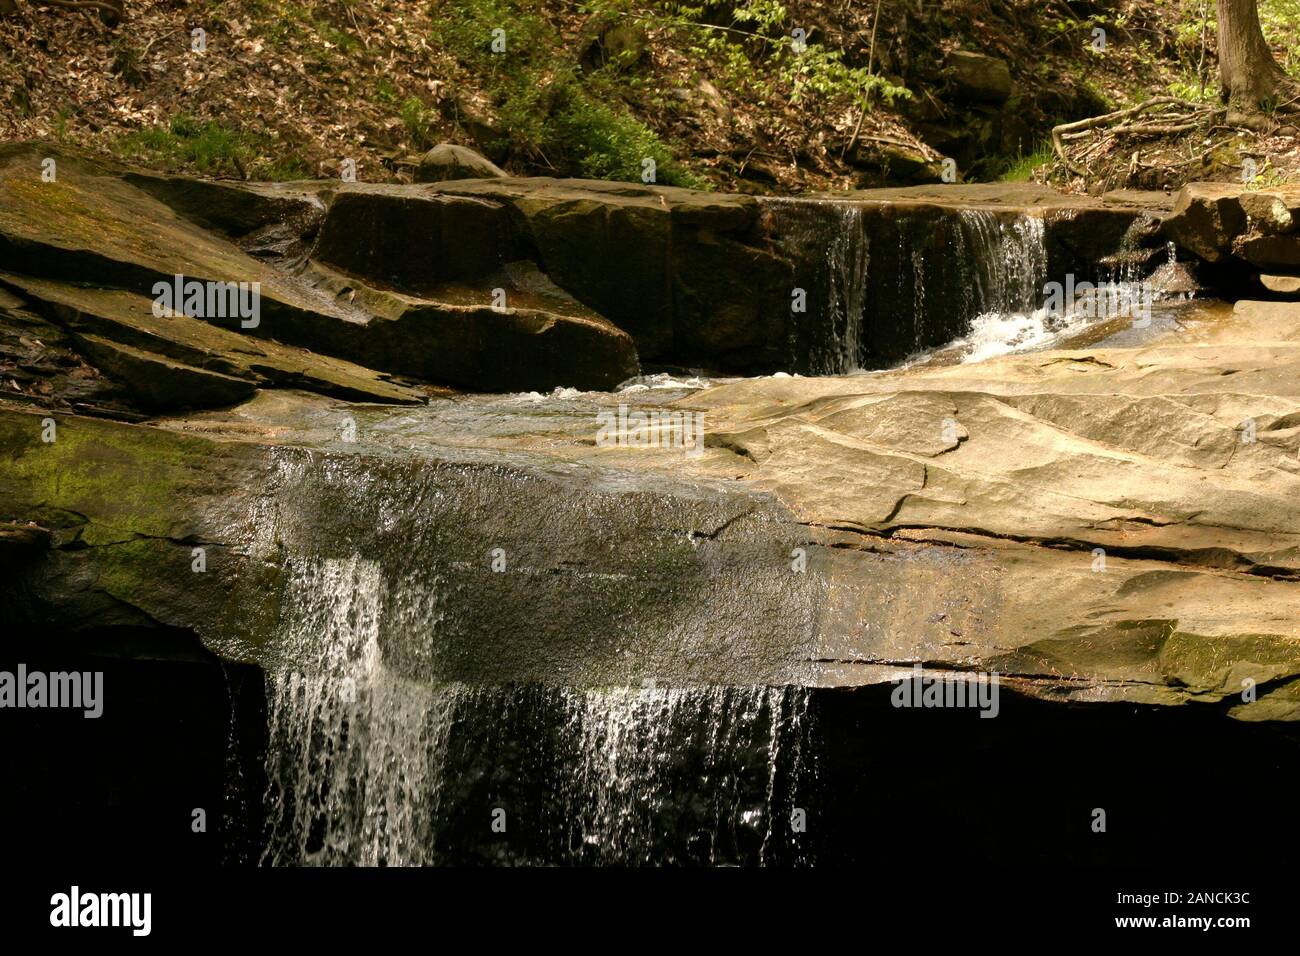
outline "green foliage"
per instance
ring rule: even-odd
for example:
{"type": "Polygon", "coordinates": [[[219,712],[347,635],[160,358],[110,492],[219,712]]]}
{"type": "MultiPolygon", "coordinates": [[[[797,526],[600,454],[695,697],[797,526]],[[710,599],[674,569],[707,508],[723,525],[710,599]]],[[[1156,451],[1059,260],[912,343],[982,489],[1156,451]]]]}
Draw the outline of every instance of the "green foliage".
{"type": "MultiPolygon", "coordinates": [[[[1292,76],[1300,79],[1300,0],[1259,0],[1258,9],[1265,38],[1279,55],[1279,63],[1292,76]]],[[[1178,0],[1178,18],[1174,28],[1177,41],[1184,63],[1194,72],[1201,59],[1200,52],[1204,44],[1212,53],[1217,47],[1217,4],[1211,0],[1207,4],[1201,0],[1178,0]]],[[[1217,88],[1217,77],[1210,72],[1208,55],[1206,86],[1217,88]]],[[[1200,80],[1196,79],[1194,85],[1199,93],[1200,80]]],[[[1187,89],[1184,82],[1179,88],[1187,89]]]]}
{"type": "Polygon", "coordinates": [[[1188,101],[1210,103],[1218,100],[1218,87],[1216,82],[1212,81],[1203,82],[1194,75],[1185,74],[1182,78],[1168,83],[1168,93],[1188,101]]]}
{"type": "Polygon", "coordinates": [[[1032,180],[1036,171],[1044,165],[1054,163],[1056,158],[1050,143],[1044,141],[1032,153],[1007,160],[1005,167],[999,178],[1005,182],[1022,182],[1032,180]]]}
{"type": "MultiPolygon", "coordinates": [[[[640,181],[643,159],[654,159],[658,182],[702,188],[709,184],[674,162],[671,151],[655,134],[622,106],[612,69],[581,75],[558,34],[544,19],[512,0],[446,0],[433,25],[433,40],[478,73],[495,100],[503,134],[498,145],[555,167],[560,172],[572,172],[589,178],[640,181]],[[493,52],[492,45],[496,29],[504,29],[505,52],[493,52]]],[[[404,110],[403,120],[412,128],[404,110]]]]}
{"type": "Polygon", "coordinates": [[[434,137],[432,133],[430,118],[425,106],[419,99],[412,97],[403,101],[400,112],[400,116],[412,142],[418,149],[427,149],[434,145],[434,137]]]}
{"type": "Polygon", "coordinates": [[[644,160],[651,159],[656,164],[656,181],[695,188],[707,188],[708,182],[680,167],[654,133],[630,115],[614,111],[604,104],[593,101],[574,86],[567,89],[563,105],[555,111],[549,131],[556,145],[572,155],[583,177],[634,182],[641,178],[644,160]]]}
{"type": "Polygon", "coordinates": [[[1261,0],[1259,7],[1261,22],[1266,38],[1274,48],[1281,51],[1280,64],[1292,76],[1300,80],[1300,0],[1261,0]]]}
{"type": "Polygon", "coordinates": [[[174,168],[189,167],[206,174],[245,176],[255,169],[258,175],[270,179],[302,178],[309,172],[302,160],[265,137],[237,130],[213,120],[200,120],[186,113],[176,115],[166,124],[124,134],[111,143],[113,151],[126,158],[142,160],[174,168]],[[266,155],[275,156],[270,160],[261,159],[266,155]]]}
{"type": "Polygon", "coordinates": [[[56,140],[61,143],[66,142],[68,138],[69,121],[71,118],[71,113],[66,109],[60,109],[54,118],[53,131],[56,140]]]}
{"type": "MultiPolygon", "coordinates": [[[[787,7],[775,0],[701,0],[695,3],[661,2],[660,12],[642,15],[645,21],[685,41],[690,52],[709,64],[721,67],[722,77],[734,90],[759,92],[765,98],[782,97],[793,103],[850,101],[863,108],[878,99],[888,104],[911,96],[911,92],[864,67],[853,67],[843,63],[843,51],[805,39],[798,45],[789,27],[787,7]],[[735,28],[721,28],[705,19],[728,11],[735,28]]],[[[627,6],[626,0],[597,0],[588,6],[606,11],[627,6]]]]}
{"type": "Polygon", "coordinates": [[[242,135],[215,121],[201,121],[183,113],[174,116],[167,125],[154,127],[126,134],[117,141],[116,148],[123,156],[159,160],[170,165],[190,165],[205,173],[237,173],[244,160],[252,157],[253,151],[242,135]]]}
{"type": "Polygon", "coordinates": [[[900,98],[911,98],[911,93],[906,88],[894,84],[864,67],[851,68],[842,62],[842,53],[819,44],[807,44],[800,53],[793,49],[793,38],[782,38],[782,47],[788,51],[781,64],[780,77],[783,84],[790,89],[790,102],[800,103],[810,99],[823,99],[850,98],[860,106],[865,107],[877,96],[889,104],[900,98]]]}

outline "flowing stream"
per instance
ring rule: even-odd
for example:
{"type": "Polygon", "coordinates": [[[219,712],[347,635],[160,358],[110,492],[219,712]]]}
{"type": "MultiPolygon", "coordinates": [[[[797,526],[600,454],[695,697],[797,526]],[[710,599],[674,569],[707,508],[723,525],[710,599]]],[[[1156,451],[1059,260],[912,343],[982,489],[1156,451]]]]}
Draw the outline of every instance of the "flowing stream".
{"type": "MultiPolygon", "coordinates": [[[[592,488],[563,475],[510,477],[501,457],[423,467],[417,444],[467,428],[488,436],[572,419],[588,429],[595,407],[586,393],[558,389],[554,395],[484,396],[364,422],[373,457],[286,458],[277,514],[259,515],[256,548],[275,558],[284,574],[277,639],[285,663],[267,673],[263,865],[426,865],[447,863],[610,864],[812,862],[800,838],[801,802],[818,785],[809,690],[779,667],[789,638],[772,644],[772,680],[752,685],[726,676],[727,657],[705,638],[718,620],[761,619],[761,601],[779,592],[797,613],[789,622],[768,622],[770,634],[803,634],[821,603],[801,577],[777,573],[790,545],[754,564],[726,565],[721,543],[670,529],[732,526],[727,497],[702,495],[684,505],[649,484],[636,490],[646,515],[626,514],[627,488],[592,488]],[[452,580],[490,590],[494,576],[465,572],[497,548],[532,574],[526,603],[513,607],[509,590],[493,603],[492,620],[517,622],[510,635],[490,634],[449,597],[452,580]],[[479,682],[463,670],[485,640],[499,642],[498,657],[525,670],[533,654],[553,654],[574,664],[564,681],[479,682]],[[715,670],[700,684],[664,687],[637,675],[651,647],[715,670]],[[520,494],[536,494],[552,527],[521,529],[507,519],[520,494]],[[322,508],[342,516],[340,537],[321,543],[316,516],[322,508]],[[546,565],[561,550],[571,559],[546,565]]],[[[792,368],[837,375],[897,363],[947,344],[969,361],[1043,343],[1064,326],[1042,306],[1049,265],[1044,219],[981,209],[900,214],[860,203],[767,200],[782,241],[797,251],[808,303],[790,340],[792,368]]],[[[657,376],[630,383],[618,394],[639,401],[665,400],[709,385],[708,379],[657,376]]],[[[1111,283],[1137,283],[1137,269],[1125,265],[1111,283]]],[[[768,663],[756,658],[737,670],[748,675],[768,663]]]]}
{"type": "Polygon", "coordinates": [[[267,790],[263,802],[268,831],[261,863],[276,865],[422,865],[463,862],[651,864],[685,862],[716,864],[800,859],[787,822],[799,783],[809,771],[803,760],[807,691],[795,687],[725,686],[586,689],[517,686],[485,687],[412,679],[386,664],[380,639],[407,602],[423,600],[387,580],[379,563],[351,558],[292,562],[281,639],[306,667],[287,667],[268,674],[267,790]]]}
{"type": "Polygon", "coordinates": [[[1045,221],[1040,217],[976,209],[953,211],[930,206],[903,213],[889,205],[823,200],[766,200],[775,233],[801,266],[795,279],[806,294],[806,311],[797,313],[791,348],[793,370],[809,374],[837,374],[889,365],[963,336],[978,315],[1031,311],[1039,305],[1048,269],[1045,221]]]}

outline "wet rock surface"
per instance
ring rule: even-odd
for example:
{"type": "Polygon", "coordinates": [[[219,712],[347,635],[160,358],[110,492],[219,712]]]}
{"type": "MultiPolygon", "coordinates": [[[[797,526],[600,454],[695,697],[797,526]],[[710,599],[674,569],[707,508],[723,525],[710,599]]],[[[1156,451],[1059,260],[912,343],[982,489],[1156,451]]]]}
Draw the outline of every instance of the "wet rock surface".
{"type": "Polygon", "coordinates": [[[1181,246],[1209,263],[1226,264],[1240,270],[1285,276],[1300,275],[1300,191],[1294,186],[1273,187],[1216,183],[1196,183],[1184,187],[1178,195],[1173,211],[1164,224],[1165,231],[1181,246]]]}
{"type": "MultiPolygon", "coordinates": [[[[474,685],[522,682],[574,688],[735,685],[869,687],[888,683],[918,662],[944,671],[997,670],[1011,693],[1073,703],[1207,704],[1248,722],[1297,716],[1300,445],[1300,315],[1287,303],[1240,302],[1231,320],[1114,343],[833,377],[763,376],[705,388],[612,390],[637,370],[637,355],[757,357],[792,345],[788,317],[766,312],[772,288],[787,311],[798,258],[773,225],[776,203],[639,186],[493,179],[404,188],[322,183],[266,188],[135,178],[68,159],[54,184],[40,182],[28,152],[7,147],[0,172],[6,367],[29,376],[0,407],[6,618],[17,626],[117,627],[190,634],[223,659],[311,671],[376,654],[393,680],[474,685]],[[215,280],[261,280],[264,311],[258,328],[153,312],[151,283],[179,272],[215,280]],[[602,416],[638,413],[702,416],[703,446],[643,448],[599,441],[602,416]],[[424,262],[420,243],[461,253],[424,262]],[[505,313],[483,302],[483,291],[504,290],[505,313]],[[515,394],[452,394],[446,385],[515,394]],[[298,239],[267,243],[287,223],[298,239]]],[[[934,312],[916,305],[896,330],[865,329],[846,358],[960,335],[937,319],[963,301],[960,284],[1028,303],[1041,279],[1107,238],[1151,242],[1154,204],[1056,198],[1028,187],[893,190],[828,207],[881,225],[842,232],[863,242],[835,253],[854,275],[913,276],[898,303],[934,292],[934,312]],[[973,261],[996,247],[1033,270],[971,273],[951,286],[929,284],[947,246],[920,241],[945,234],[973,261]],[[1032,245],[1007,245],[1029,222],[1032,245]]],[[[828,278],[844,317],[863,300],[828,278]]]]}
{"type": "Polygon", "coordinates": [[[640,393],[456,398],[405,411],[332,402],[303,392],[267,392],[235,409],[135,426],[67,419],[61,445],[42,445],[38,416],[6,412],[6,521],[36,521],[54,533],[53,550],[22,579],[47,614],[76,586],[70,617],[113,612],[192,629],[222,655],[265,663],[311,660],[317,628],[290,639],[294,581],[343,574],[346,592],[373,591],[384,660],[407,677],[597,685],[753,683],[853,686],[890,682],[918,661],[937,669],[998,671],[1009,690],[1052,700],[1216,704],[1243,720],[1293,719],[1296,709],[1300,465],[1299,318],[1287,303],[1242,303],[1233,318],[1132,349],[1083,348],[1016,355],[974,364],[838,377],[750,379],[639,407],[703,413],[705,451],[597,446],[598,417],[640,393]],[[189,574],[192,546],[211,545],[207,577],[189,574]],[[1255,703],[1240,696],[1247,680],[1259,690],[1255,703]],[[173,503],[162,520],[155,495],[173,503]]]}

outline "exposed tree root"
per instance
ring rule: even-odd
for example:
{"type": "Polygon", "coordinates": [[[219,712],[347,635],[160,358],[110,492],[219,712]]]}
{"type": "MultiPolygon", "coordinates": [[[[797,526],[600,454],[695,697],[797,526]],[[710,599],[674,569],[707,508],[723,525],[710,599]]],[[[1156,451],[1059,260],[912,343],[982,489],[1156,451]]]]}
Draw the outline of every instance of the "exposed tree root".
{"type": "Polygon", "coordinates": [[[1052,131],[1053,148],[1061,162],[1072,174],[1087,177],[1087,169],[1075,162],[1067,151],[1066,142],[1088,140],[1087,146],[1077,155],[1083,162],[1100,153],[1108,151],[1115,141],[1125,136],[1170,135],[1190,132],[1229,115],[1226,108],[1190,102],[1173,96],[1158,96],[1132,107],[1054,127],[1052,131]],[[1148,121],[1130,121],[1139,115],[1156,109],[1159,113],[1148,121]]]}

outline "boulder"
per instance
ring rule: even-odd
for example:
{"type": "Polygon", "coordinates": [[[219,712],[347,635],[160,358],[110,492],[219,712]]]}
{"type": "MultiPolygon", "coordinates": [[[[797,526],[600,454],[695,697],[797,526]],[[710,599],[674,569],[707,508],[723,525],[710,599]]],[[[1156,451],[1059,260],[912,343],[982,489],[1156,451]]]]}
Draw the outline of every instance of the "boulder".
{"type": "Polygon", "coordinates": [[[1261,274],[1259,278],[1264,288],[1273,293],[1292,296],[1300,295],[1300,276],[1281,276],[1265,274],[1261,274]]]}
{"type": "Polygon", "coordinates": [[[1172,211],[1164,223],[1164,228],[1178,245],[1208,262],[1215,263],[1223,262],[1232,256],[1232,240],[1246,229],[1247,217],[1240,200],[1244,187],[1222,183],[1190,183],[1179,192],[1172,211]]]}
{"type": "Polygon", "coordinates": [[[415,172],[415,182],[437,182],[464,179],[501,178],[508,174],[482,155],[464,146],[442,143],[433,147],[421,158],[415,172]]]}
{"type": "Polygon", "coordinates": [[[644,57],[649,47],[649,37],[645,27],[634,20],[621,20],[609,26],[601,32],[599,41],[605,62],[612,62],[620,66],[629,66],[638,62],[644,57]]]}
{"type": "Polygon", "coordinates": [[[1277,235],[1261,233],[1255,229],[1236,237],[1232,245],[1233,254],[1262,271],[1300,274],[1300,234],[1277,235]]]}
{"type": "Polygon", "coordinates": [[[980,53],[968,51],[954,51],[948,54],[945,63],[946,73],[955,85],[958,95],[969,100],[999,104],[1004,102],[1011,96],[1012,82],[1009,66],[1005,60],[980,53]]]}
{"type": "Polygon", "coordinates": [[[1300,185],[1244,192],[1240,196],[1241,205],[1254,227],[1263,233],[1271,235],[1292,233],[1300,229],[1300,185]]]}

